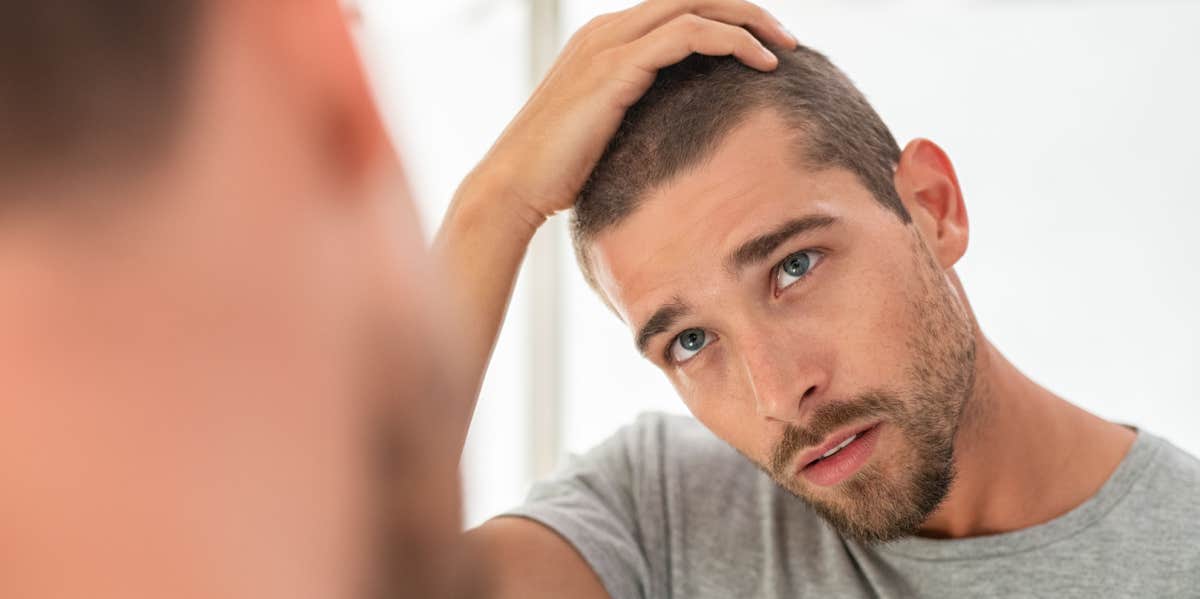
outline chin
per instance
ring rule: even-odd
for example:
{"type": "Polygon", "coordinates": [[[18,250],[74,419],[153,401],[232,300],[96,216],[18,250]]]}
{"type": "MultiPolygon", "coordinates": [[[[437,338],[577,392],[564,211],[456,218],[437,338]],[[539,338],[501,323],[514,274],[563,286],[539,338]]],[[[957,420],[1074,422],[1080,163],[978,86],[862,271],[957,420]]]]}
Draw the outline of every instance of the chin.
{"type": "Polygon", "coordinates": [[[925,462],[918,467],[895,465],[888,467],[876,458],[862,467],[859,471],[832,487],[824,488],[804,483],[798,473],[792,481],[779,481],[781,485],[805,502],[844,538],[866,544],[888,542],[913,535],[944,500],[953,481],[954,473],[952,464],[939,461],[925,462]]]}

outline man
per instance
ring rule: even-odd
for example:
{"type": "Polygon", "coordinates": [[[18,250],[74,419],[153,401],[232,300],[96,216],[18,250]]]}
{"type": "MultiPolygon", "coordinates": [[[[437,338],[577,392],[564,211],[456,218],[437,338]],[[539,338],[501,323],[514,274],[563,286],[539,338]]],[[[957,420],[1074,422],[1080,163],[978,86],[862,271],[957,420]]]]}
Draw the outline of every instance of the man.
{"type": "Polygon", "coordinates": [[[38,0],[5,3],[0,18],[0,219],[0,596],[26,599],[169,597],[286,598],[461,597],[474,589],[472,571],[459,561],[457,461],[469,408],[447,381],[439,338],[429,334],[440,321],[424,295],[425,255],[403,178],[374,106],[338,2],[331,0],[242,1],[238,0],[38,0]]]}
{"type": "Polygon", "coordinates": [[[503,597],[1074,596],[1192,596],[1200,581],[1200,462],[1149,432],[1102,420],[1043,389],[1012,366],[981,332],[954,267],[968,247],[969,229],[964,196],[947,155],[933,142],[919,138],[902,149],[851,82],[821,55],[805,48],[779,50],[778,68],[763,74],[727,58],[694,56],[660,72],[648,93],[613,128],[606,146],[551,147],[517,162],[522,120],[556,113],[546,89],[578,63],[604,62],[603,39],[668,4],[663,1],[602,18],[576,36],[542,89],[465,185],[441,232],[441,247],[473,301],[487,350],[524,243],[541,220],[575,201],[572,228],[581,267],[601,297],[630,328],[636,347],[671,379],[696,420],[646,416],[533,490],[526,504],[470,533],[471,539],[492,561],[503,597]],[[539,176],[529,164],[560,177],[535,189],[524,185],[539,176]]]}
{"type": "MultiPolygon", "coordinates": [[[[472,407],[462,384],[474,376],[446,357],[461,353],[429,298],[430,277],[401,170],[381,125],[336,0],[40,0],[5,3],[0,19],[0,212],[0,598],[430,598],[479,596],[481,568],[461,554],[456,466],[472,407]]],[[[726,1],[690,8],[678,2],[653,4],[597,47],[633,46],[599,77],[583,83],[569,76],[546,88],[558,106],[617,122],[609,101],[633,102],[651,81],[654,68],[679,61],[693,49],[735,55],[765,68],[775,60],[740,23],[780,43],[787,39],[769,17],[746,4],[726,1]],[[605,102],[563,104],[571,89],[605,102]],[[591,92],[610,75],[626,77],[597,96],[591,92]]],[[[532,119],[538,143],[566,147],[583,137],[599,151],[611,133],[590,131],[587,118],[563,127],[532,119]]]]}

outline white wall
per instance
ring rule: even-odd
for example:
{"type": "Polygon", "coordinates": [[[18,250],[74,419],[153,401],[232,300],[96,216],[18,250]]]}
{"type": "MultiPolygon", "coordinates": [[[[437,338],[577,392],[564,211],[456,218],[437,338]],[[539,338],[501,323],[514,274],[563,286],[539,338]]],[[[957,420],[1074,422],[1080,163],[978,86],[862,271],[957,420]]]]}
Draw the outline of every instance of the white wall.
{"type": "MultiPolygon", "coordinates": [[[[1191,165],[1200,144],[1200,3],[1153,1],[866,1],[764,1],[806,44],[829,54],[862,88],[902,142],[919,135],[944,146],[956,163],[972,220],[972,245],[959,270],[985,332],[1017,365],[1059,394],[1107,418],[1138,424],[1200,455],[1200,313],[1200,239],[1190,232],[1200,218],[1191,165]]],[[[436,225],[455,186],[520,106],[526,89],[527,11],[521,0],[457,0],[435,3],[364,0],[363,44],[381,100],[410,170],[429,230],[436,225]]],[[[633,352],[629,331],[592,296],[568,257],[564,262],[564,441],[569,451],[584,451],[643,410],[685,411],[663,376],[633,352]]],[[[485,386],[466,455],[467,522],[474,523],[521,500],[529,475],[526,465],[526,289],[521,287],[485,386]]],[[[563,0],[566,34],[600,12],[626,7],[630,2],[563,0]]]]}

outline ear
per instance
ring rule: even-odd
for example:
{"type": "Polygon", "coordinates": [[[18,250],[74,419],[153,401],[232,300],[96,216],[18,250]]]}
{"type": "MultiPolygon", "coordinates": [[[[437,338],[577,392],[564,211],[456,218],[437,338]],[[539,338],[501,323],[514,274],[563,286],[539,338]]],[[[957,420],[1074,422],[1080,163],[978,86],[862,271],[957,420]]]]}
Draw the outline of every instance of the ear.
{"type": "Polygon", "coordinates": [[[941,266],[947,269],[952,267],[965,254],[969,237],[969,223],[960,187],[953,166],[944,151],[934,143],[926,139],[916,139],[909,143],[903,151],[895,174],[896,189],[915,224],[941,266]]]}
{"type": "Polygon", "coordinates": [[[304,99],[314,129],[325,152],[324,161],[340,170],[338,175],[353,180],[363,178],[379,159],[391,157],[392,149],[379,114],[349,27],[356,14],[347,12],[339,0],[274,0],[257,2],[239,2],[264,34],[264,41],[271,44],[272,55],[280,72],[290,83],[290,92],[304,99]]]}

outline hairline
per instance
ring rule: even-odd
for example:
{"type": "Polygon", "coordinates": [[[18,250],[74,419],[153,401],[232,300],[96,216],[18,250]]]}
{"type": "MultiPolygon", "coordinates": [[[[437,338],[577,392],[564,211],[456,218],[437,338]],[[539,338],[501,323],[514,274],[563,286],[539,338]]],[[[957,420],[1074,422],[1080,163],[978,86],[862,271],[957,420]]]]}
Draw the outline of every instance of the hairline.
{"type": "Polygon", "coordinates": [[[571,234],[579,267],[586,282],[613,313],[624,320],[595,277],[591,248],[598,237],[634,216],[652,196],[706,165],[712,160],[726,141],[756,115],[764,112],[773,113],[786,127],[786,133],[780,133],[792,137],[790,145],[795,167],[818,173],[834,169],[841,169],[850,173],[866,188],[878,206],[905,222],[904,218],[885,204],[862,178],[860,174],[834,160],[822,161],[813,155],[811,144],[806,141],[812,137],[813,126],[808,115],[800,116],[790,113],[776,101],[762,97],[747,103],[724,130],[717,133],[706,147],[690,161],[682,165],[667,178],[649,185],[631,198],[630,204],[632,208],[620,217],[585,233],[573,225],[571,234]]]}

